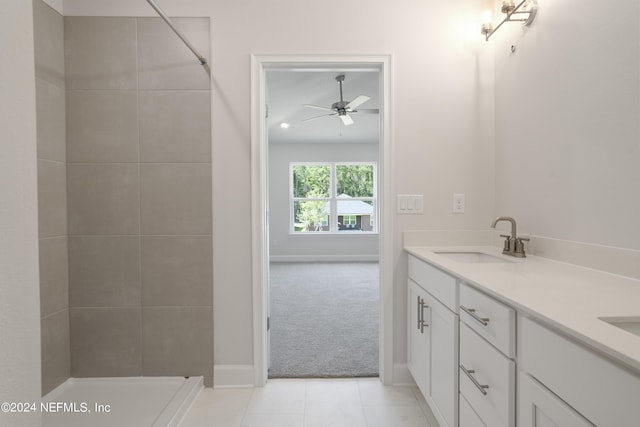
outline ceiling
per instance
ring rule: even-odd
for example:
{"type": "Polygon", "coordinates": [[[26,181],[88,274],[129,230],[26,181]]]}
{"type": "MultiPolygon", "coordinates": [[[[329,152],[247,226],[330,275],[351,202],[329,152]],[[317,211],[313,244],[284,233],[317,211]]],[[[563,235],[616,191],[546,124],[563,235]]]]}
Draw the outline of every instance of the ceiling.
{"type": "Polygon", "coordinates": [[[369,100],[361,105],[360,109],[379,109],[380,74],[378,70],[300,69],[276,69],[266,71],[268,116],[267,121],[269,143],[378,143],[380,130],[380,114],[350,114],[354,122],[351,126],[345,126],[337,115],[324,117],[308,122],[303,122],[303,120],[331,113],[316,109],[303,107],[303,103],[328,107],[340,100],[339,85],[335,79],[337,75],[344,74],[343,97],[346,102],[351,101],[360,95],[370,96],[369,100]],[[289,123],[289,128],[284,129],[279,126],[283,122],[289,123]]]}

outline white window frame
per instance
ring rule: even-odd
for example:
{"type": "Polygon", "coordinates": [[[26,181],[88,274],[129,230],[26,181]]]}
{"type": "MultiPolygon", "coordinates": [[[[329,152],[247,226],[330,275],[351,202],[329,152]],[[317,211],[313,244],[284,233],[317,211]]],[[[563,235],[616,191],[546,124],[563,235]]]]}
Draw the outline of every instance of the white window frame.
{"type": "Polygon", "coordinates": [[[345,162],[336,161],[332,162],[289,162],[289,234],[299,236],[324,235],[362,234],[367,235],[378,234],[378,220],[379,216],[378,205],[378,186],[377,163],[372,161],[362,162],[345,162]],[[348,230],[338,230],[338,221],[337,206],[339,201],[337,191],[336,170],[338,166],[361,166],[359,165],[372,166],[373,170],[373,197],[354,197],[350,200],[373,201],[373,229],[369,231],[356,230],[352,231],[348,230]],[[329,166],[330,172],[329,197],[325,198],[302,198],[293,196],[293,170],[295,166],[329,166]],[[325,201],[330,204],[329,227],[329,231],[309,232],[303,232],[295,231],[295,226],[294,207],[295,203],[302,201],[325,201]]]}

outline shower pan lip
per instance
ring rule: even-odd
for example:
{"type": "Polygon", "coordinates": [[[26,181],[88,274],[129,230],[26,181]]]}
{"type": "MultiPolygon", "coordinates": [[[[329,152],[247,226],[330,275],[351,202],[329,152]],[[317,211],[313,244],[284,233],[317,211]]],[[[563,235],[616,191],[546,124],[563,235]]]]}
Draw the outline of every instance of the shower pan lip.
{"type": "Polygon", "coordinates": [[[124,427],[128,426],[137,427],[143,419],[145,424],[153,427],[178,426],[181,421],[204,386],[203,376],[193,377],[118,377],[70,378],[41,398],[42,402],[60,405],[67,403],[67,407],[57,412],[43,414],[43,427],[66,427],[91,425],[96,427],[117,425],[124,427]]]}

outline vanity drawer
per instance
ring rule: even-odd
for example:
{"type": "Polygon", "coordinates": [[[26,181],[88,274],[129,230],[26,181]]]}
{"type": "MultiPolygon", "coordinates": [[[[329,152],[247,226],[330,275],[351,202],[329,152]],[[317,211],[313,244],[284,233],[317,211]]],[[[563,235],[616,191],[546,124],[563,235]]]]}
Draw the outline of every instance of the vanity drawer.
{"type": "Polygon", "coordinates": [[[515,338],[516,324],[516,315],[515,310],[465,284],[460,284],[460,319],[502,352],[510,358],[515,358],[516,342],[515,338]]]}
{"type": "Polygon", "coordinates": [[[408,276],[421,287],[430,293],[451,310],[456,312],[456,293],[457,287],[455,278],[423,261],[409,254],[408,261],[408,276]]]}
{"type": "Polygon", "coordinates": [[[464,397],[461,395],[459,399],[459,427],[486,427],[486,426],[479,417],[474,411],[464,397]]]}
{"type": "Polygon", "coordinates": [[[460,324],[460,370],[459,374],[460,388],[460,393],[467,401],[486,426],[494,427],[513,427],[515,423],[515,363],[496,350],[465,324],[460,324]]]}

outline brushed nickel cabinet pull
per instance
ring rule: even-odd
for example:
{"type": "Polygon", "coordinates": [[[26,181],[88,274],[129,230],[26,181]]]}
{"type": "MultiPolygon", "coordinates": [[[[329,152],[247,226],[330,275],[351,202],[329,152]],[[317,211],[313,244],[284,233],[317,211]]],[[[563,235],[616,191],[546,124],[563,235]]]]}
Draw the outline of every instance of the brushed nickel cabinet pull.
{"type": "Polygon", "coordinates": [[[476,311],[475,309],[464,307],[466,306],[460,305],[460,308],[468,314],[475,320],[482,324],[483,326],[487,326],[490,320],[489,318],[483,318],[479,316],[475,313],[476,311]]]}
{"type": "Polygon", "coordinates": [[[424,310],[425,308],[429,308],[429,306],[425,304],[424,299],[422,299],[421,304],[421,310],[420,308],[421,316],[421,322],[420,327],[421,333],[424,333],[424,329],[425,327],[429,327],[429,324],[425,321],[424,316],[424,310]]]}
{"type": "Polygon", "coordinates": [[[487,395],[487,391],[485,390],[489,388],[489,385],[484,385],[480,384],[477,380],[472,374],[475,373],[475,370],[469,370],[465,368],[461,363],[459,366],[472,382],[480,391],[483,395],[487,395]]]}
{"type": "Polygon", "coordinates": [[[418,296],[417,299],[417,308],[418,312],[417,329],[422,333],[424,333],[424,327],[428,327],[429,326],[427,322],[425,322],[424,317],[424,309],[429,307],[425,304],[424,299],[423,299],[418,296]]]}

